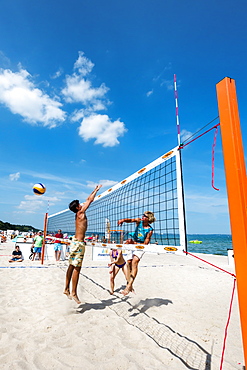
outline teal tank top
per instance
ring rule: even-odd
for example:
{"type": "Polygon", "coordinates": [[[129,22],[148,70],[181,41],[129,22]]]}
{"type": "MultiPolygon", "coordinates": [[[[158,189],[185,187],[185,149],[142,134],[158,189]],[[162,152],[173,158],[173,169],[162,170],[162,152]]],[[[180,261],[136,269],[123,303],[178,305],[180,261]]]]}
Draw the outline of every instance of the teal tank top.
{"type": "Polygon", "coordinates": [[[145,240],[148,233],[154,229],[149,225],[149,228],[144,228],[143,226],[143,222],[142,220],[136,228],[135,231],[136,232],[130,233],[135,241],[140,243],[144,243],[145,240]]]}

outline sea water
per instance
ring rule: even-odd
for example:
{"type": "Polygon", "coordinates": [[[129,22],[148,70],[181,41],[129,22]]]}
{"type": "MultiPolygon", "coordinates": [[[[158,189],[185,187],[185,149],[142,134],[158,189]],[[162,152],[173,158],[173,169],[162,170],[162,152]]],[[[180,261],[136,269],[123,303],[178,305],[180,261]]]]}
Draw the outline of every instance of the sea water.
{"type": "Polygon", "coordinates": [[[188,252],[195,253],[202,253],[227,256],[228,254],[228,249],[232,249],[232,239],[231,235],[223,234],[188,234],[187,237],[187,247],[188,252]],[[203,242],[200,244],[195,244],[188,242],[192,240],[198,240],[203,242]]]}

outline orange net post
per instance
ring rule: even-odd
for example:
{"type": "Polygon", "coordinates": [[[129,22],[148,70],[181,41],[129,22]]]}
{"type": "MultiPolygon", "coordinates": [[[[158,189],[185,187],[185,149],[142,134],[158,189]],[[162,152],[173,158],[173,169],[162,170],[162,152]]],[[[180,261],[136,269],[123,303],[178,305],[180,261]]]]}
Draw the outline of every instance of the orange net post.
{"type": "Polygon", "coordinates": [[[236,275],[237,282],[239,306],[245,363],[247,363],[247,290],[246,288],[247,284],[247,192],[246,171],[240,123],[235,83],[233,79],[226,77],[216,85],[221,132],[225,171],[228,197],[228,201],[230,218],[236,275]]]}
{"type": "Polygon", "coordinates": [[[44,219],[44,233],[43,237],[44,237],[42,245],[41,260],[41,264],[45,263],[44,262],[45,247],[45,243],[46,237],[47,227],[48,213],[46,213],[44,219]]]}

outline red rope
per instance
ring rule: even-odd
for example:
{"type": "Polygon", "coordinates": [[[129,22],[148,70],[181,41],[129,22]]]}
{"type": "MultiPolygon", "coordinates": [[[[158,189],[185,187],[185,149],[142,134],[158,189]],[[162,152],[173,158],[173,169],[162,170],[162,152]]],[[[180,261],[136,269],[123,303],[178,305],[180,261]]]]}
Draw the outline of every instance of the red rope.
{"type": "Polygon", "coordinates": [[[223,363],[224,357],[225,348],[226,346],[227,332],[230,320],[232,308],[234,294],[235,290],[236,282],[236,275],[229,272],[223,269],[208,262],[188,252],[185,251],[183,252],[198,259],[220,270],[229,274],[234,277],[234,281],[232,295],[231,299],[230,306],[229,310],[227,323],[225,329],[225,333],[224,337],[222,353],[221,357],[220,370],[222,370],[223,363]]]}
{"type": "Polygon", "coordinates": [[[236,279],[234,279],[233,289],[232,294],[230,305],[228,316],[227,325],[226,323],[224,339],[223,344],[222,354],[220,366],[220,370],[222,370],[224,355],[226,344],[227,332],[230,320],[232,308],[232,306],[234,294],[236,283],[236,279]]]}
{"type": "Polygon", "coordinates": [[[186,146],[194,141],[207,133],[213,129],[220,125],[220,123],[218,123],[218,124],[214,126],[200,135],[193,139],[187,143],[185,144],[180,144],[182,145],[178,148],[181,149],[182,149],[186,146]]]}
{"type": "Polygon", "coordinates": [[[229,272],[228,271],[221,268],[213,264],[198,257],[186,251],[183,252],[198,259],[218,269],[222,271],[227,273],[236,278],[236,275],[229,272]]]}
{"type": "Polygon", "coordinates": [[[216,125],[215,129],[216,127],[215,131],[213,144],[212,149],[212,186],[215,190],[219,191],[219,189],[214,186],[214,156],[216,144],[216,140],[218,131],[218,127],[216,125]]]}

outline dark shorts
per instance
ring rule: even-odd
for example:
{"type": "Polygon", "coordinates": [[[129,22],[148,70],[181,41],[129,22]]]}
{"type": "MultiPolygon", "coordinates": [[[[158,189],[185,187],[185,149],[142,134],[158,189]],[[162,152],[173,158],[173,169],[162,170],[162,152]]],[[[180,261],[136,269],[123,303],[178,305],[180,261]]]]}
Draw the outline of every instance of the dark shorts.
{"type": "Polygon", "coordinates": [[[115,263],[115,266],[119,267],[117,268],[122,268],[126,263],[125,261],[123,264],[119,265],[115,263]]]}

